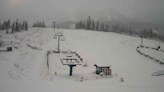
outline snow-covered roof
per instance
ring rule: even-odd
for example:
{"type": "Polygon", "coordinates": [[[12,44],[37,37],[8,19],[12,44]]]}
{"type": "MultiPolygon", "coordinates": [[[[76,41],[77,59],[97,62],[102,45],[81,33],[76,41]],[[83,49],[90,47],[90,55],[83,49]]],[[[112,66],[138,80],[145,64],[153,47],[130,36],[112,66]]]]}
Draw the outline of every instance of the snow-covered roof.
{"type": "MultiPolygon", "coordinates": [[[[97,66],[100,67],[112,67],[110,65],[102,63],[96,63],[97,66]]],[[[95,65],[96,64],[94,64],[94,65],[95,65]]]]}

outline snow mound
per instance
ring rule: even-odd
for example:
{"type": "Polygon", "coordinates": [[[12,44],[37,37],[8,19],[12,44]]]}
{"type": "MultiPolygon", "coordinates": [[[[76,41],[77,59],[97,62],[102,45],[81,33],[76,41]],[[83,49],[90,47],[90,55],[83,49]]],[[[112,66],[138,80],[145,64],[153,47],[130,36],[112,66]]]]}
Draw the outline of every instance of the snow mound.
{"type": "Polygon", "coordinates": [[[162,70],[160,71],[155,72],[151,75],[154,76],[159,76],[164,75],[164,70],[162,70]]]}

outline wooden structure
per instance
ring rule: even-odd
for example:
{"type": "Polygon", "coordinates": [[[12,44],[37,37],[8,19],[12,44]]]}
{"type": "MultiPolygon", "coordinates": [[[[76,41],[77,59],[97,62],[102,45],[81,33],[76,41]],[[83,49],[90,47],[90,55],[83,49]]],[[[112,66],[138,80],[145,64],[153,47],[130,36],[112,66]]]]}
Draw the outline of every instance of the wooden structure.
{"type": "Polygon", "coordinates": [[[7,47],[7,51],[12,51],[12,47],[7,47]]]}
{"type": "Polygon", "coordinates": [[[100,73],[104,73],[106,75],[111,75],[112,74],[112,70],[109,68],[112,66],[98,66],[97,64],[93,65],[96,67],[96,72],[95,73],[99,75],[100,73]]]}

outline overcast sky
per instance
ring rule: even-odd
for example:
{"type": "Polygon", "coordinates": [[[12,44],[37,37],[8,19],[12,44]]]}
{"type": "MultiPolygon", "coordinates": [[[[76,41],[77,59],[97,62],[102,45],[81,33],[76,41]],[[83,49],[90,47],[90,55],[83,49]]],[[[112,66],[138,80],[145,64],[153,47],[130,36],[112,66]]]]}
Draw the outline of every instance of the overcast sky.
{"type": "Polygon", "coordinates": [[[0,22],[5,21],[3,20],[8,20],[8,18],[10,18],[14,20],[16,20],[16,18],[21,18],[25,20],[32,19],[36,18],[42,15],[47,16],[45,15],[52,14],[52,12],[56,12],[57,13],[61,11],[65,11],[69,12],[80,9],[81,10],[90,10],[90,11],[94,10],[113,9],[122,14],[122,15],[129,16],[141,15],[146,16],[150,18],[153,18],[156,20],[160,20],[160,19],[164,20],[164,0],[0,0],[0,22]],[[155,19],[154,17],[158,16],[155,19]]]}

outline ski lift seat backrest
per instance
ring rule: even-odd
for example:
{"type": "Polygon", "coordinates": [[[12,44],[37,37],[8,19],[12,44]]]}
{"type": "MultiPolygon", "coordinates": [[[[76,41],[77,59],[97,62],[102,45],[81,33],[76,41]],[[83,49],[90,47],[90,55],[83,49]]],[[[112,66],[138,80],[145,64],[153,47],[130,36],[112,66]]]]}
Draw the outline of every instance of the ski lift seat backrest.
{"type": "Polygon", "coordinates": [[[67,51],[62,51],[63,54],[67,54],[69,52],[67,51]]]}
{"type": "Polygon", "coordinates": [[[54,36],[54,39],[57,39],[57,36],[54,36]]]}
{"type": "Polygon", "coordinates": [[[71,53],[67,53],[67,57],[72,57],[72,54],[71,53]]]}
{"type": "Polygon", "coordinates": [[[63,33],[61,32],[57,32],[56,31],[55,36],[63,36],[63,33]]]}
{"type": "Polygon", "coordinates": [[[74,51],[70,51],[71,54],[76,54],[76,51],[72,52],[74,51]]]}
{"type": "Polygon", "coordinates": [[[62,35],[61,41],[65,41],[65,39],[62,35]]]}

